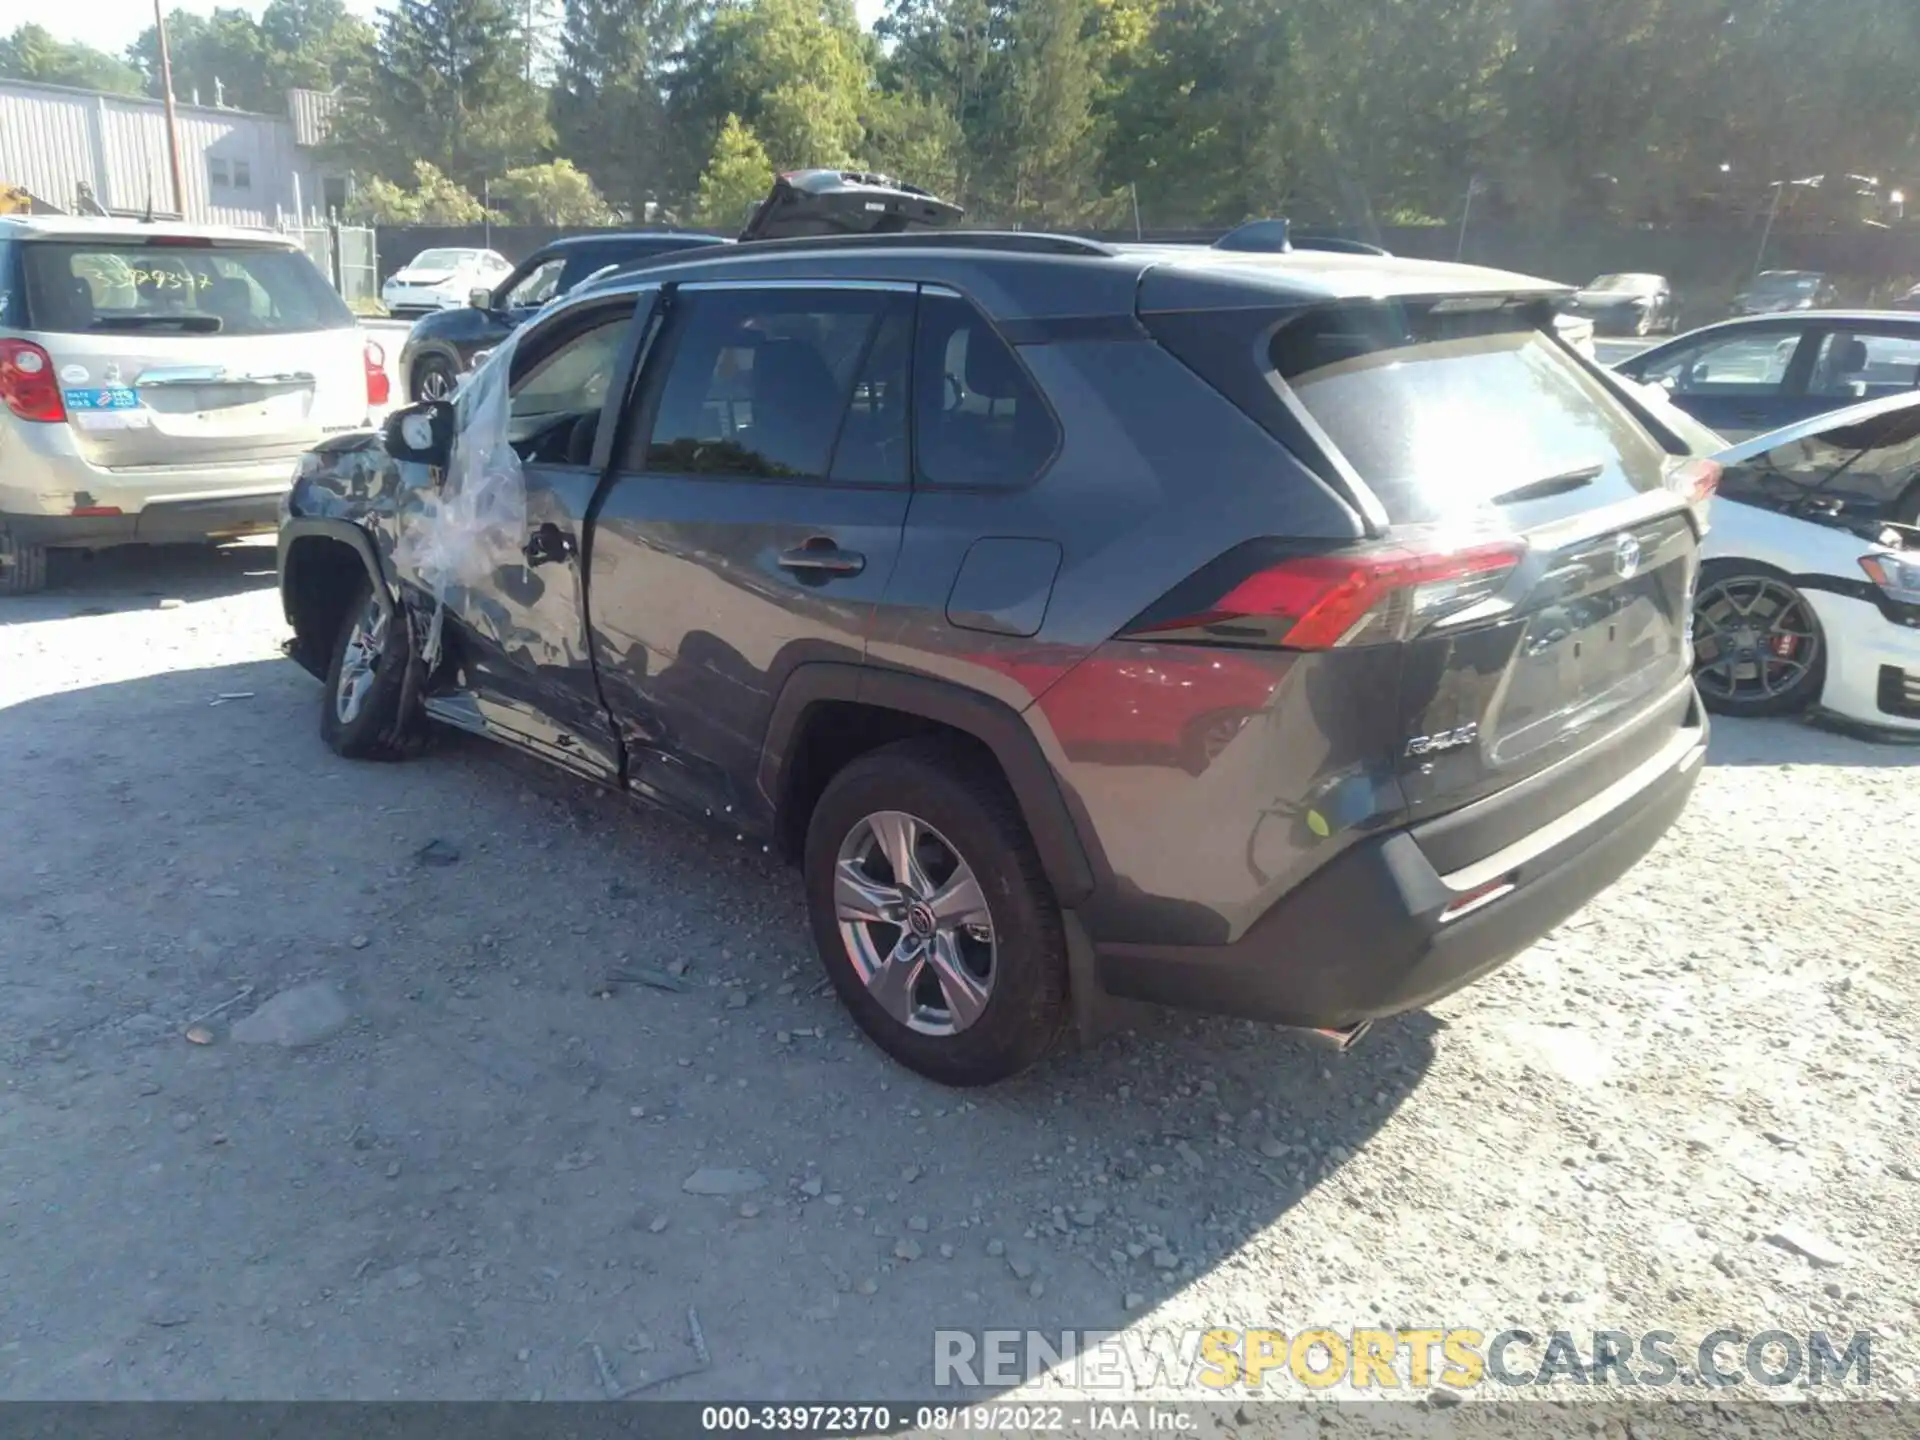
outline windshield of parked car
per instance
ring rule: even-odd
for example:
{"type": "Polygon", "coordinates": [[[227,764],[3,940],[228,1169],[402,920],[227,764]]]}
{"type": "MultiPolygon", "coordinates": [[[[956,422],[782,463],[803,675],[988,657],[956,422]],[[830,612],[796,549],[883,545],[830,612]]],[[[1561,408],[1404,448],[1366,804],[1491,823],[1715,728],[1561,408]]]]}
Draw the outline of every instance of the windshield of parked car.
{"type": "Polygon", "coordinates": [[[216,245],[211,242],[63,241],[39,241],[23,247],[29,329],[60,333],[164,332],[275,335],[347,328],[356,323],[354,315],[301,251],[275,246],[216,245]]]}
{"type": "Polygon", "coordinates": [[[1658,277],[1639,274],[1611,274],[1598,277],[1588,288],[1593,291],[1638,294],[1650,293],[1658,289],[1658,277]]]}
{"type": "Polygon", "coordinates": [[[410,264],[409,268],[426,269],[452,269],[473,263],[479,259],[479,252],[461,249],[443,249],[429,249],[419,253],[410,264]]]}

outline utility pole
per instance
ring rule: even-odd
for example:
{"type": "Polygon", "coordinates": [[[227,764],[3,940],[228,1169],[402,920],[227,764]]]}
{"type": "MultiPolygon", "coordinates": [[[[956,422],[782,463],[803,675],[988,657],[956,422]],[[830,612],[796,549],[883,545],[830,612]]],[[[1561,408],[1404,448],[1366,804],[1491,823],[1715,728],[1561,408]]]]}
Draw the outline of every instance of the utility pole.
{"type": "Polygon", "coordinates": [[[173,203],[174,212],[185,219],[184,195],[178,125],[173,89],[170,53],[165,22],[160,0],[154,0],[154,10],[165,110],[173,203]]]}

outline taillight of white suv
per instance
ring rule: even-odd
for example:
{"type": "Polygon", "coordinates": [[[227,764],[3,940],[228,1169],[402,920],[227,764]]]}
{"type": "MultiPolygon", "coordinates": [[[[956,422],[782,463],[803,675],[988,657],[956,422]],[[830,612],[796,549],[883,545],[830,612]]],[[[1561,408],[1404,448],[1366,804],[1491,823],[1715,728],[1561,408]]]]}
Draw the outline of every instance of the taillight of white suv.
{"type": "Polygon", "coordinates": [[[62,423],[67,417],[51,358],[40,345],[18,340],[0,339],[0,398],[16,418],[41,423],[62,423]]]}

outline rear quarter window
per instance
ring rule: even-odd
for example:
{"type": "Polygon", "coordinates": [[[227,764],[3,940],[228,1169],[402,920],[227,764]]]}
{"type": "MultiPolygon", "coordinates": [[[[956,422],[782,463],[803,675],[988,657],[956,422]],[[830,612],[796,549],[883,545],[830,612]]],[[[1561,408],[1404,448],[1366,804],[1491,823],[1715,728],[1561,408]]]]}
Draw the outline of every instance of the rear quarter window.
{"type": "Polygon", "coordinates": [[[1374,493],[1396,524],[1448,520],[1490,505],[1523,486],[1597,467],[1594,477],[1557,495],[1515,503],[1529,525],[1659,487],[1665,475],[1667,452],[1619,400],[1520,309],[1449,311],[1433,304],[1369,303],[1315,309],[1281,326],[1271,341],[1272,365],[1332,445],[1374,493]]]}
{"type": "Polygon", "coordinates": [[[22,247],[28,329],[58,333],[211,333],[258,336],[305,333],[353,327],[355,317],[301,251],[279,247],[152,245],[126,241],[62,241],[37,241],[22,247]]]}

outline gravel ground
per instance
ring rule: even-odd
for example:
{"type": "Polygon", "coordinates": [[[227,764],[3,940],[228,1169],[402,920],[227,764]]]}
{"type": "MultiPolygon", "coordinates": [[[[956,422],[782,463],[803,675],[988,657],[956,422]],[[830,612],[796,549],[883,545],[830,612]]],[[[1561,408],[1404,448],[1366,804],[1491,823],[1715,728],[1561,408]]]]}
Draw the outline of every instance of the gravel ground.
{"type": "Polygon", "coordinates": [[[276,653],[282,634],[269,547],[98,560],[0,613],[0,780],[12,843],[0,847],[0,1398],[584,1398],[698,1364],[686,1316],[695,1308],[711,1367],[647,1392],[677,1398],[924,1397],[932,1380],[932,1327],[1386,1326],[1591,1331],[1875,1331],[1871,1382],[1852,1393],[1914,1398],[1920,1235],[1913,939],[1920,930],[1920,755],[1787,724],[1721,724],[1696,802],[1657,853],[1548,941],[1436,1010],[1384,1024],[1346,1058],[1256,1026],[1168,1015],[983,1094],[943,1092],[886,1062],[824,993],[794,876],[758,853],[590,791],[479,742],[451,739],[403,767],[339,762],[316,736],[317,685],[276,653]],[[255,1042],[287,1013],[333,1032],[305,1048],[255,1042]]]}

